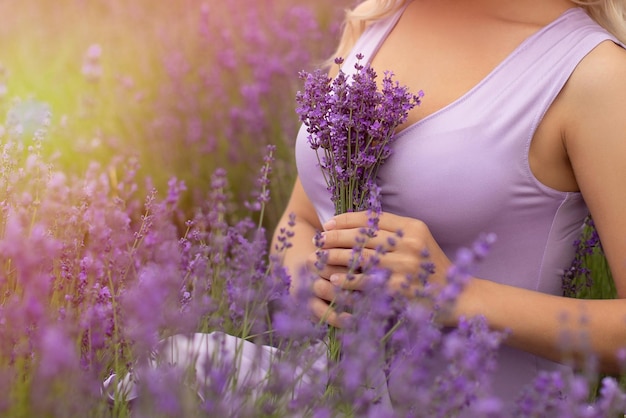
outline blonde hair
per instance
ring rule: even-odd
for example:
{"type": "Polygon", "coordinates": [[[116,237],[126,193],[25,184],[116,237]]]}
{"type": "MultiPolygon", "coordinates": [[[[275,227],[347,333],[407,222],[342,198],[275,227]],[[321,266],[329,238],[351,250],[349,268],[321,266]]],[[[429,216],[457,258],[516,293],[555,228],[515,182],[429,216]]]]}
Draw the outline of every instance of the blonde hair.
{"type": "MultiPolygon", "coordinates": [[[[345,57],[365,28],[375,21],[389,16],[408,4],[412,0],[365,0],[355,8],[347,11],[344,23],[344,29],[338,47],[329,63],[336,57],[345,57]]],[[[593,19],[610,32],[621,42],[626,44],[626,0],[570,0],[575,4],[581,6],[593,19]]]]}
{"type": "Polygon", "coordinates": [[[614,35],[621,43],[626,44],[626,0],[570,0],[574,3],[584,8],[591,17],[602,26],[614,35]]]}
{"type": "Polygon", "coordinates": [[[370,24],[391,15],[410,2],[412,0],[365,0],[354,9],[346,11],[343,30],[338,46],[334,54],[329,60],[327,64],[332,64],[335,57],[340,57],[345,58],[348,53],[359,37],[370,24]]]}

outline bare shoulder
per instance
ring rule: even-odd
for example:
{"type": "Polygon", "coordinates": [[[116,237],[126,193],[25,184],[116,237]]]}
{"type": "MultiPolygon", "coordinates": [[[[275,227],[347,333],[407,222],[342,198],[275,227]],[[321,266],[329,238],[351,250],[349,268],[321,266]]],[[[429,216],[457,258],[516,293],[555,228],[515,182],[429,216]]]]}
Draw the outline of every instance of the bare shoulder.
{"type": "Polygon", "coordinates": [[[606,94],[611,95],[623,94],[626,87],[626,49],[608,40],[601,43],[590,52],[579,64],[575,71],[574,71],[568,84],[571,86],[572,93],[582,94],[591,98],[597,97],[599,99],[607,98],[606,94]]]}
{"type": "Polygon", "coordinates": [[[571,76],[563,92],[566,113],[563,131],[570,139],[579,137],[578,133],[593,131],[601,127],[603,131],[609,128],[615,129],[626,128],[626,119],[623,114],[626,109],[626,50],[612,41],[607,41],[601,43],[588,54],[579,64],[571,76]]]}

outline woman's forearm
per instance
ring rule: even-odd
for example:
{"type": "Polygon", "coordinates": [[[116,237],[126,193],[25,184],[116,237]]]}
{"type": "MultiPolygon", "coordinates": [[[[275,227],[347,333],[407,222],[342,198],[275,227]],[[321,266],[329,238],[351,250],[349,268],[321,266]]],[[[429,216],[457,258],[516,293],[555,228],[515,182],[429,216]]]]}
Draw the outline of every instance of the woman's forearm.
{"type": "Polygon", "coordinates": [[[598,356],[599,365],[601,370],[608,373],[621,373],[618,352],[626,346],[626,300],[584,300],[561,297],[505,285],[481,279],[475,279],[470,282],[458,301],[453,318],[484,315],[493,330],[506,331],[510,334],[504,343],[557,362],[570,361],[579,361],[592,353],[598,356]]]}
{"type": "Polygon", "coordinates": [[[273,238],[270,253],[279,257],[283,266],[287,271],[291,278],[291,288],[296,284],[303,268],[305,268],[308,257],[317,250],[312,240],[317,231],[315,227],[305,220],[296,216],[292,224],[294,226],[289,226],[290,221],[287,213],[279,223],[273,238]],[[285,237],[290,245],[283,246],[279,238],[282,234],[285,237]],[[291,231],[294,235],[290,237],[285,236],[285,231],[291,231]],[[284,249],[280,250],[281,246],[284,249]]]}

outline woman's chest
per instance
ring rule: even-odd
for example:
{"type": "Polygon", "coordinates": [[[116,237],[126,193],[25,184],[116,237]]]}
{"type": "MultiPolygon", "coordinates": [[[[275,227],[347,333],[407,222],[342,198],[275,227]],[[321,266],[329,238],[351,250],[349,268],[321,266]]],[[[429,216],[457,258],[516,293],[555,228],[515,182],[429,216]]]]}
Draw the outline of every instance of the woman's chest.
{"type": "MultiPolygon", "coordinates": [[[[442,109],[462,97],[488,76],[525,40],[541,29],[543,22],[524,21],[531,18],[506,19],[501,16],[477,10],[470,4],[461,3],[451,8],[443,2],[414,1],[408,7],[372,56],[370,63],[378,72],[393,71],[395,79],[415,92],[423,90],[425,94],[422,104],[411,112],[407,121],[400,130],[442,109]]],[[[563,11],[559,9],[551,12],[545,21],[549,21],[563,11]]]]}

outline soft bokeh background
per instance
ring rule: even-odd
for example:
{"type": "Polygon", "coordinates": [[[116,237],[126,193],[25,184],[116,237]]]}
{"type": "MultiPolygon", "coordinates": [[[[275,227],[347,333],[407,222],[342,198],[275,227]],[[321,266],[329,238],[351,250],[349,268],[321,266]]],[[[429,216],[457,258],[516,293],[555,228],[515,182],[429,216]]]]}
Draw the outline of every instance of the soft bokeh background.
{"type": "MultiPolygon", "coordinates": [[[[241,335],[250,333],[249,318],[238,314],[253,304],[266,311],[268,299],[258,290],[274,276],[268,273],[266,231],[271,231],[283,209],[295,175],[292,148],[298,126],[295,110],[295,94],[300,86],[298,71],[315,68],[328,58],[336,44],[343,12],[354,0],[282,0],[4,0],[0,2],[0,415],[11,417],[129,416],[128,404],[108,400],[100,391],[103,380],[112,373],[125,374],[160,337],[172,332],[222,329],[241,335]],[[268,143],[276,146],[271,182],[272,196],[262,221],[266,229],[257,228],[247,217],[252,214],[257,221],[259,209],[240,202],[257,200],[259,174],[268,143]],[[239,294],[257,294],[256,302],[239,294]]],[[[152,398],[160,400],[173,392],[171,384],[152,398]]],[[[180,411],[160,414],[150,413],[146,416],[182,416],[180,411]]]]}
{"type": "Polygon", "coordinates": [[[297,74],[300,69],[309,70],[328,58],[335,46],[343,10],[354,4],[354,0],[325,1],[311,0],[133,0],[5,0],[0,3],[0,66],[0,109],[3,115],[10,108],[34,130],[38,117],[47,110],[52,111],[51,130],[42,148],[65,171],[81,174],[93,159],[106,164],[122,156],[131,156],[137,159],[141,175],[150,177],[160,191],[172,175],[186,182],[185,206],[191,208],[200,199],[205,199],[209,175],[216,166],[227,166],[230,178],[240,192],[248,189],[251,171],[257,170],[265,144],[272,143],[278,146],[273,186],[274,196],[268,222],[274,221],[285,202],[294,174],[292,147],[297,126],[294,111],[294,95],[300,84],[297,74]]]}

